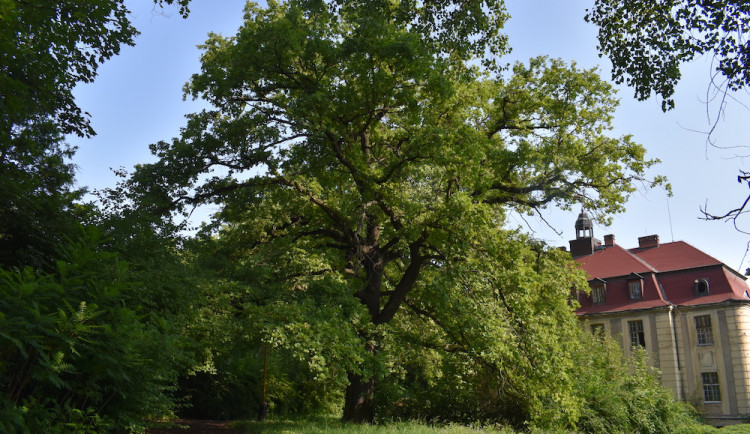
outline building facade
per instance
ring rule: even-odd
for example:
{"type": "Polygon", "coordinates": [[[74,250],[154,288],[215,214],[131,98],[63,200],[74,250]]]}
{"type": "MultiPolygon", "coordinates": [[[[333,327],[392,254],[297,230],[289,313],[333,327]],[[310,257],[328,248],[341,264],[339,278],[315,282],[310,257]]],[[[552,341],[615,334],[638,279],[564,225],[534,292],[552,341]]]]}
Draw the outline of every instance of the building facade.
{"type": "Polygon", "coordinates": [[[612,336],[627,350],[638,347],[644,348],[653,364],[661,370],[662,385],[672,390],[676,398],[692,403],[710,424],[723,425],[750,421],[750,298],[745,277],[709,255],[684,242],[660,243],[658,234],[639,238],[638,247],[627,249],[616,244],[613,235],[604,235],[604,243],[594,238],[592,220],[582,211],[576,222],[576,239],[570,241],[570,253],[588,275],[591,293],[577,293],[580,304],[577,314],[593,332],[612,336]]]}

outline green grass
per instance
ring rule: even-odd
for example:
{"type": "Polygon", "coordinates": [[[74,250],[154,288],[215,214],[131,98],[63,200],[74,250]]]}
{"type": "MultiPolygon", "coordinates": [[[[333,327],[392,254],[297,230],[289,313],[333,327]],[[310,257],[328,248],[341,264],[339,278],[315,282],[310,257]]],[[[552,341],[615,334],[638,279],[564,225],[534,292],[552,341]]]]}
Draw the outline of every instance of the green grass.
{"type": "Polygon", "coordinates": [[[740,425],[735,425],[727,426],[716,431],[719,434],[750,434],[750,424],[742,424],[740,425]]]}
{"type": "MultiPolygon", "coordinates": [[[[252,421],[242,421],[234,423],[232,427],[244,430],[249,433],[310,434],[324,434],[328,433],[381,434],[389,433],[406,434],[473,434],[482,433],[505,434],[512,434],[516,432],[508,428],[480,426],[462,426],[454,424],[444,425],[430,425],[419,421],[396,422],[374,425],[362,425],[342,424],[338,416],[310,416],[302,418],[270,418],[262,422],[252,421]]],[[[703,427],[702,433],[732,434],[750,434],[750,424],[742,424],[716,429],[707,425],[703,427]]]]}
{"type": "Polygon", "coordinates": [[[301,419],[286,419],[282,418],[268,419],[262,422],[252,421],[244,421],[238,422],[232,426],[241,429],[249,433],[274,433],[297,434],[347,433],[364,434],[387,433],[412,434],[450,434],[489,433],[512,434],[513,430],[488,427],[471,427],[455,425],[439,426],[433,426],[415,421],[403,422],[397,422],[375,425],[354,425],[341,423],[338,417],[330,416],[320,416],[301,419]]]}

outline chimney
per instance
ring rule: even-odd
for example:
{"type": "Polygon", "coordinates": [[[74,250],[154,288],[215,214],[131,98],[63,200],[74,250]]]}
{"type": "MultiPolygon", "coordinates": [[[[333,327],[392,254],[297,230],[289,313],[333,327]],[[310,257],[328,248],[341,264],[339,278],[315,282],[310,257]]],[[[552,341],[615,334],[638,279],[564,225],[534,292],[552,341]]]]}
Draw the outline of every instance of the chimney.
{"type": "Polygon", "coordinates": [[[659,236],[657,235],[648,235],[650,236],[639,237],[638,240],[639,244],[639,248],[646,248],[659,247],[659,236]]]}
{"type": "Polygon", "coordinates": [[[573,258],[581,256],[590,255],[594,253],[596,245],[597,240],[591,237],[587,237],[583,238],[578,238],[574,240],[569,240],[570,247],[570,251],[573,258]]]}
{"type": "Polygon", "coordinates": [[[608,234],[604,236],[604,243],[605,247],[609,247],[614,246],[615,242],[615,238],[614,234],[608,234]]]}

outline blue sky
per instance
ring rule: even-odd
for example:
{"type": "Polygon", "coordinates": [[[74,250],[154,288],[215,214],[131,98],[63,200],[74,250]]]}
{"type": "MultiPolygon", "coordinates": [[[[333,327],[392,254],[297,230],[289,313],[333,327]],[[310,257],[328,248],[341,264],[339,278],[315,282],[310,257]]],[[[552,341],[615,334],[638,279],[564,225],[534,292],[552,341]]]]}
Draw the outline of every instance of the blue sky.
{"type": "MultiPolygon", "coordinates": [[[[651,175],[666,174],[673,188],[674,196],[669,199],[662,189],[639,188],[628,203],[626,212],[615,216],[611,227],[595,224],[595,237],[602,239],[604,234],[615,234],[617,243],[625,247],[635,247],[639,236],[658,234],[662,242],[683,240],[705,251],[733,268],[743,270],[750,265],[750,259],[743,260],[750,236],[736,231],[731,223],[700,221],[699,207],[708,204],[709,211],[718,213],[739,206],[750,190],[736,182],[738,170],[748,166],[743,154],[750,154],[749,141],[743,127],[749,119],[750,98],[746,92],[733,96],[740,101],[730,103],[714,137],[724,149],[709,146],[703,133],[710,127],[706,110],[714,119],[717,106],[704,104],[711,71],[710,59],[701,58],[683,68],[684,79],[676,90],[676,110],[664,114],[657,99],[638,103],[629,88],[620,88],[621,104],[615,117],[613,135],[630,134],[648,150],[648,156],[662,160],[661,164],[651,170],[651,175]]],[[[75,92],[79,106],[91,114],[92,124],[98,135],[91,139],[68,138],[70,143],[79,146],[73,162],[78,166],[77,178],[79,185],[97,189],[114,186],[117,180],[110,168],[132,168],[134,164],[152,161],[147,145],[177,135],[186,115],[203,107],[200,101],[182,101],[182,86],[200,67],[200,51],[196,46],[203,42],[209,32],[233,35],[241,24],[244,0],[192,0],[190,17],[183,21],[175,7],[157,8],[148,1],[128,1],[134,23],[141,33],[134,47],[124,47],[119,55],[103,65],[95,82],[77,87],[75,92]]],[[[596,49],[596,29],[583,21],[585,10],[594,0],[514,0],[507,3],[511,18],[505,29],[514,51],[503,61],[524,61],[531,57],[545,55],[577,62],[579,67],[599,67],[603,77],[610,78],[608,60],[598,57],[596,49]]],[[[511,215],[511,223],[556,246],[562,246],[575,236],[573,225],[579,210],[567,211],[547,209],[544,217],[556,230],[551,229],[538,217],[511,215]]],[[[750,219],[744,229],[750,230],[750,219]]]]}

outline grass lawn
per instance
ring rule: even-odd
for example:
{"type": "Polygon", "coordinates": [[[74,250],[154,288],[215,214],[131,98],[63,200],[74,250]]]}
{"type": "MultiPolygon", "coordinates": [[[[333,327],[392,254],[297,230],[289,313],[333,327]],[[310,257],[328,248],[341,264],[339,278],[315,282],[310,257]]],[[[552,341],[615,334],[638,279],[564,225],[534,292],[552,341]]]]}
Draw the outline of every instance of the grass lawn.
{"type": "MultiPolygon", "coordinates": [[[[487,433],[514,434],[513,430],[507,428],[478,426],[472,427],[455,425],[441,426],[432,426],[414,421],[404,422],[397,422],[373,426],[369,425],[360,425],[342,424],[337,416],[318,416],[303,418],[270,418],[263,422],[251,421],[243,421],[235,423],[232,427],[241,429],[249,433],[319,434],[329,433],[382,434],[387,433],[410,434],[450,434],[487,433]]],[[[750,424],[728,426],[721,429],[716,429],[706,425],[701,433],[732,434],[750,434],[750,424]]]]}
{"type": "Polygon", "coordinates": [[[739,425],[734,425],[725,427],[719,430],[716,430],[717,434],[750,434],[750,424],[743,424],[739,425]]]}
{"type": "Polygon", "coordinates": [[[338,417],[332,416],[319,416],[300,419],[270,418],[262,422],[252,421],[244,421],[238,422],[232,426],[241,429],[249,433],[266,433],[311,434],[334,433],[381,434],[388,433],[411,434],[434,434],[438,433],[445,434],[492,433],[511,434],[515,431],[507,429],[484,427],[480,428],[454,425],[435,427],[422,423],[412,421],[408,422],[397,422],[379,425],[354,425],[341,423],[338,417]]]}

